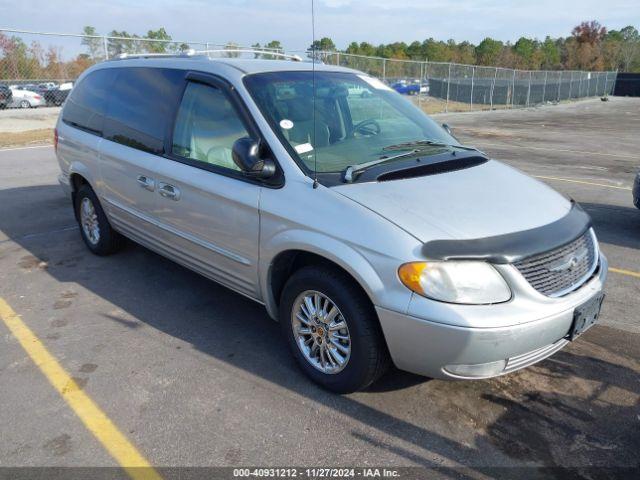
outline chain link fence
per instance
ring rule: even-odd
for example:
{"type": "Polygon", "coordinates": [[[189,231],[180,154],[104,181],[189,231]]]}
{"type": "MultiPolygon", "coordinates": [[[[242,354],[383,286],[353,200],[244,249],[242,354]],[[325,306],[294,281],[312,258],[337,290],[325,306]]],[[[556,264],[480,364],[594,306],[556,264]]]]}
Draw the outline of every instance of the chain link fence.
{"type": "Polygon", "coordinates": [[[476,66],[451,63],[389,59],[348,54],[339,52],[325,52],[322,56],[326,63],[358,69],[379,78],[397,90],[412,96],[417,104],[430,113],[453,111],[462,111],[527,107],[582,98],[611,95],[615,84],[617,72],[611,71],[588,72],[584,71],[533,71],[517,70],[498,67],[476,66]]]}
{"type": "MultiPolygon", "coordinates": [[[[379,58],[335,52],[315,52],[314,56],[327,64],[338,65],[356,69],[377,77],[401,93],[406,94],[428,113],[524,107],[611,94],[615,84],[617,72],[551,71],[528,71],[449,63],[379,58]]],[[[17,30],[0,30],[0,108],[53,106],[62,104],[73,87],[73,82],[87,68],[96,63],[125,54],[141,54],[183,53],[192,50],[214,51],[209,54],[230,57],[247,56],[253,58],[278,58],[282,50],[262,48],[260,52],[243,52],[243,47],[230,43],[226,44],[169,40],[32,32],[17,30]]],[[[301,57],[312,57],[308,52],[299,52],[301,57]]]]}

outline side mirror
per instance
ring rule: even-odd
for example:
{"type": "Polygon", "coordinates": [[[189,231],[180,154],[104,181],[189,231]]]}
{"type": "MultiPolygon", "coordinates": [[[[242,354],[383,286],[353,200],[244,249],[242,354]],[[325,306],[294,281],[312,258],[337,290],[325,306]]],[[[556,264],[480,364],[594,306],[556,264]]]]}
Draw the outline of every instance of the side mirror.
{"type": "Polygon", "coordinates": [[[270,159],[264,159],[260,158],[260,143],[248,137],[242,137],[234,142],[232,149],[232,158],[234,162],[240,169],[244,173],[249,176],[265,179],[272,177],[276,171],[275,163],[270,159]]]}

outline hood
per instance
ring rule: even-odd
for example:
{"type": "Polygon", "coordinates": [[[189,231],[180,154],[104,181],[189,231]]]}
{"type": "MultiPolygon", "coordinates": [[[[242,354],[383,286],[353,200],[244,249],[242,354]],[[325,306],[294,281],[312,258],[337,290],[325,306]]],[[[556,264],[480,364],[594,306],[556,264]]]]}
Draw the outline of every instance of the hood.
{"type": "Polygon", "coordinates": [[[547,225],[566,215],[571,208],[571,203],[564,197],[543,183],[532,178],[511,167],[496,161],[491,160],[481,165],[461,170],[414,178],[389,181],[347,184],[333,187],[334,190],[384,217],[423,242],[439,239],[473,239],[512,233],[547,225]]]}

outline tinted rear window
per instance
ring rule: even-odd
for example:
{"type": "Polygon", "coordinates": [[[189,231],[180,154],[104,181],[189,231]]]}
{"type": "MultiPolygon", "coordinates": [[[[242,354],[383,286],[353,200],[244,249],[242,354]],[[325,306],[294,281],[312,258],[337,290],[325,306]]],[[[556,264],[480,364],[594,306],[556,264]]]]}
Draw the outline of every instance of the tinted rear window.
{"type": "Polygon", "coordinates": [[[104,69],[95,71],[87,75],[73,90],[67,101],[63,111],[63,121],[67,123],[80,128],[89,132],[101,135],[104,122],[104,117],[107,101],[107,96],[112,86],[115,75],[115,71],[111,69],[104,69]]]}
{"type": "Polygon", "coordinates": [[[178,70],[137,67],[116,69],[117,76],[110,93],[107,114],[107,119],[104,129],[104,137],[109,140],[152,153],[162,153],[165,133],[180,94],[184,72],[178,70]]]}

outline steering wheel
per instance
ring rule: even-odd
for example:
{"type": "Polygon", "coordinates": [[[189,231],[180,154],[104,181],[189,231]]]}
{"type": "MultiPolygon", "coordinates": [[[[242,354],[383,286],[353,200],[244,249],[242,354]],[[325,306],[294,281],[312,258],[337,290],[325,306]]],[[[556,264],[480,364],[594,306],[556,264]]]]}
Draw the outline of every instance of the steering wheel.
{"type": "Polygon", "coordinates": [[[351,135],[353,137],[355,137],[357,133],[361,136],[369,137],[374,136],[380,134],[381,130],[380,124],[376,120],[372,119],[368,119],[358,123],[354,126],[351,135]]]}

